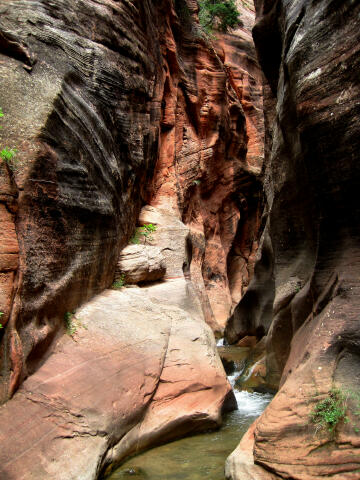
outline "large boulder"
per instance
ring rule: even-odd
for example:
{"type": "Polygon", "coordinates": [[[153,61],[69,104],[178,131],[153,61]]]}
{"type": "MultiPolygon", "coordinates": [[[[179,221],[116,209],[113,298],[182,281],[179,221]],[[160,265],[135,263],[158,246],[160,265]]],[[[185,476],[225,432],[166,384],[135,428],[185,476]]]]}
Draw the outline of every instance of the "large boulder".
{"type": "Polygon", "coordinates": [[[172,295],[171,282],[163,283],[161,294],[166,296],[168,305],[162,305],[158,298],[157,285],[143,289],[108,290],[96,297],[77,312],[70,322],[69,332],[73,336],[65,336],[57,343],[55,353],[22,386],[12,399],[0,408],[0,475],[1,479],[46,480],[53,477],[59,480],[93,480],[127,456],[153,445],[193,432],[220,426],[223,411],[235,408],[236,402],[217,353],[213,333],[203,320],[193,316],[178,306],[178,299],[172,295]]]}
{"type": "Polygon", "coordinates": [[[115,281],[120,281],[120,280],[126,284],[136,284],[140,282],[149,282],[158,280],[164,277],[166,270],[166,266],[165,259],[159,248],[143,245],[129,245],[122,250],[119,259],[115,273],[115,281]]]}
{"type": "Polygon", "coordinates": [[[154,224],[156,229],[146,241],[160,249],[161,252],[165,259],[166,269],[166,278],[174,278],[183,277],[186,266],[188,262],[187,241],[188,241],[189,229],[184,224],[173,212],[149,206],[142,207],[139,217],[139,222],[141,225],[154,224]]]}

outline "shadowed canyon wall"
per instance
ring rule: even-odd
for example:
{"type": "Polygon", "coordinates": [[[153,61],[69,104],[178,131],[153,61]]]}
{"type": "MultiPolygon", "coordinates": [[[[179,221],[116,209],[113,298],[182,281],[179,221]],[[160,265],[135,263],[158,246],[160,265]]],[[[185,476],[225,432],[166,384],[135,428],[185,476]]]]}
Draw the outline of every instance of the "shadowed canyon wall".
{"type": "Polygon", "coordinates": [[[358,401],[360,388],[359,284],[360,272],[359,222],[360,216],[357,190],[359,183],[359,86],[360,4],[352,1],[257,0],[257,20],[253,33],[261,65],[268,81],[265,103],[267,127],[265,188],[267,203],[267,215],[253,281],[233,315],[225,333],[231,342],[261,328],[267,335],[267,369],[269,383],[281,386],[278,394],[228,461],[228,477],[233,479],[274,478],[309,479],[330,478],[342,480],[360,478],[358,401]],[[336,386],[347,399],[346,408],[347,422],[339,421],[333,433],[312,424],[309,414],[320,401],[329,398],[329,391],[336,386]]]}
{"type": "Polygon", "coordinates": [[[41,365],[64,329],[64,314],[72,310],[111,284],[119,254],[133,231],[141,206],[147,203],[174,214],[191,228],[185,273],[197,283],[206,319],[214,330],[222,330],[227,317],[247,287],[253,264],[259,220],[260,178],[263,155],[260,141],[263,125],[260,74],[250,36],[252,10],[242,5],[244,26],[231,35],[221,35],[212,43],[205,39],[197,25],[197,3],[193,1],[78,1],[0,1],[0,56],[1,106],[4,111],[2,145],[18,148],[16,165],[0,164],[0,207],[2,227],[0,234],[0,309],[2,316],[0,363],[2,402],[10,397],[24,379],[41,365]]]}
{"type": "Polygon", "coordinates": [[[3,329],[1,350],[2,398],[6,398],[13,393],[21,379],[36,369],[63,323],[64,314],[110,284],[119,252],[132,230],[141,202],[144,186],[151,175],[157,157],[160,106],[155,97],[155,85],[161,75],[161,53],[156,17],[150,16],[151,2],[142,2],[138,4],[83,1],[74,3],[63,0],[54,5],[44,1],[0,2],[1,14],[1,101],[4,114],[3,143],[18,149],[18,162],[14,170],[1,163],[2,210],[8,237],[13,236],[12,245],[2,277],[6,283],[6,295],[1,305],[3,329]],[[16,262],[12,259],[16,254],[15,228],[20,248],[19,267],[15,275],[16,262]],[[15,218],[13,204],[16,197],[17,211],[15,218]]]}

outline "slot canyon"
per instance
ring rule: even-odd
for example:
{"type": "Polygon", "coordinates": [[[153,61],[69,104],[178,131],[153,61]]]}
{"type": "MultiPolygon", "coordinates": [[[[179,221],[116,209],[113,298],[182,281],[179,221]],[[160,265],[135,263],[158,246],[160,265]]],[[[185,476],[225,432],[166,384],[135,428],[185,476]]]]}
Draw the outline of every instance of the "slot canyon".
{"type": "Polygon", "coordinates": [[[181,480],[360,480],[360,203],[355,193],[359,185],[360,117],[360,2],[351,0],[0,0],[0,480],[96,480],[100,479],[181,480]]]}

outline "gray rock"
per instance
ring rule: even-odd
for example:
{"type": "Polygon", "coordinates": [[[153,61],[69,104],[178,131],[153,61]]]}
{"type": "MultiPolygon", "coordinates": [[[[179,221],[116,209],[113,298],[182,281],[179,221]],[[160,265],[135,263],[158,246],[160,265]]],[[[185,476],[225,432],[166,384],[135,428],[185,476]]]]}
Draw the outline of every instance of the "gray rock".
{"type": "Polygon", "coordinates": [[[185,226],[183,222],[174,215],[151,206],[145,206],[141,211],[139,220],[142,225],[153,223],[157,227],[155,232],[151,236],[150,243],[157,246],[162,252],[165,258],[166,266],[166,278],[175,278],[183,276],[183,271],[188,262],[186,246],[187,240],[189,233],[189,228],[185,226]]]}

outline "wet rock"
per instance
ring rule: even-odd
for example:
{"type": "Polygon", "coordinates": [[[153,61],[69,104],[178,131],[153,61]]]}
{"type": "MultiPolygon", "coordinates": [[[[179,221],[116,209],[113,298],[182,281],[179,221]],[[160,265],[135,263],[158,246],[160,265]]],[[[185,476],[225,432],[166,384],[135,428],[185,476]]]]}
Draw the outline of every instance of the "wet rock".
{"type": "Polygon", "coordinates": [[[256,425],[256,421],[245,434],[236,450],[227,458],[225,466],[225,475],[227,480],[276,480],[278,477],[265,470],[260,466],[255,464],[253,455],[254,441],[254,430],[256,425]]]}
{"type": "Polygon", "coordinates": [[[258,340],[256,336],[246,336],[244,337],[236,343],[236,346],[239,347],[247,347],[252,349],[253,348],[256,346],[258,340]]]}
{"type": "MultiPolygon", "coordinates": [[[[341,480],[358,478],[360,465],[358,424],[354,399],[359,395],[360,307],[359,301],[360,249],[359,235],[360,205],[356,198],[360,175],[359,164],[352,153],[359,150],[359,50],[360,46],[359,27],[360,4],[349,0],[338,3],[332,0],[308,1],[258,0],[256,4],[257,18],[254,34],[261,64],[269,84],[266,103],[272,110],[266,117],[275,119],[267,132],[267,170],[265,176],[267,213],[263,244],[266,250],[260,251],[253,284],[236,310],[228,339],[235,342],[239,336],[262,327],[267,335],[267,378],[281,388],[254,428],[253,461],[261,466],[263,476],[269,470],[279,478],[314,479],[329,478],[341,480]],[[349,422],[338,422],[334,436],[326,429],[319,431],[311,421],[310,413],[334,386],[350,393],[347,409],[349,422]]],[[[230,478],[240,478],[243,466],[239,465],[230,478]]]]}
{"type": "Polygon", "coordinates": [[[143,245],[129,245],[121,251],[115,274],[115,281],[122,280],[127,284],[135,284],[141,282],[151,282],[163,278],[166,272],[166,266],[165,259],[159,248],[143,245]]]}
{"type": "Polygon", "coordinates": [[[245,348],[230,346],[224,347],[218,347],[218,352],[227,374],[232,374],[235,369],[239,372],[243,371],[247,364],[247,360],[250,352],[249,348],[245,348]]]}

